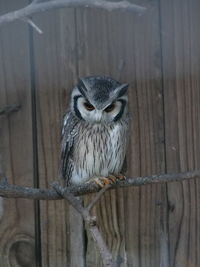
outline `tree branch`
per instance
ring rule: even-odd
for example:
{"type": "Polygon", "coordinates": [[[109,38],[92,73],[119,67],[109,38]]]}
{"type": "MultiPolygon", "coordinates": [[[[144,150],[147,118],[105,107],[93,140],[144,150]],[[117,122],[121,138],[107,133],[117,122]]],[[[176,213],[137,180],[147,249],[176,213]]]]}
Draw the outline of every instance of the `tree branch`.
{"type": "MultiPolygon", "coordinates": [[[[81,214],[83,219],[87,225],[89,230],[91,233],[97,247],[100,253],[104,266],[110,267],[114,267],[117,266],[112,257],[112,255],[107,246],[102,236],[102,235],[97,226],[96,217],[90,215],[89,209],[84,207],[82,204],[81,200],[73,195],[68,188],[65,189],[57,184],[59,183],[55,183],[54,182],[53,187],[59,195],[68,200],[71,205],[81,214]]],[[[102,189],[99,192],[91,203],[94,205],[108,188],[108,186],[107,186],[102,189]]]]}
{"type": "MultiPolygon", "coordinates": [[[[108,189],[113,189],[122,187],[139,186],[145,185],[147,184],[164,183],[177,181],[180,182],[191,179],[200,178],[200,170],[189,171],[189,172],[170,174],[164,174],[142,177],[128,178],[122,181],[117,181],[116,184],[111,184],[108,189]]],[[[15,185],[11,185],[7,183],[2,183],[1,181],[0,186],[0,196],[8,198],[22,198],[42,200],[56,200],[64,198],[53,189],[40,189],[15,185]]],[[[100,188],[95,182],[91,181],[90,183],[86,183],[74,186],[67,187],[65,190],[69,191],[71,193],[76,196],[84,195],[90,193],[99,192],[100,188]]]]}
{"type": "Polygon", "coordinates": [[[99,186],[93,181],[89,183],[85,183],[77,186],[72,186],[64,188],[57,183],[56,182],[52,184],[53,189],[39,189],[8,184],[7,179],[3,177],[3,173],[0,172],[0,176],[2,177],[0,184],[0,196],[4,197],[13,198],[22,198],[46,200],[67,199],[72,206],[80,213],[83,219],[88,226],[89,231],[90,231],[98,249],[100,253],[104,266],[111,267],[117,267],[119,262],[113,260],[112,255],[107,246],[104,240],[102,235],[97,226],[96,217],[90,215],[90,211],[100,198],[107,189],[113,188],[135,186],[139,186],[147,184],[163,183],[175,181],[182,181],[196,178],[200,178],[200,170],[196,170],[188,172],[172,174],[165,174],[142,177],[131,178],[121,181],[117,181],[116,184],[107,185],[102,189],[100,190],[99,186]],[[76,196],[94,192],[96,192],[99,191],[97,195],[93,199],[90,204],[86,207],[83,206],[81,200],[74,196],[76,196]]]}
{"type": "Polygon", "coordinates": [[[104,193],[106,191],[110,188],[110,186],[112,185],[108,184],[102,188],[96,195],[88,205],[87,208],[88,211],[90,211],[98,201],[100,198],[104,193]]]}
{"type": "Polygon", "coordinates": [[[42,2],[36,0],[32,2],[32,3],[25,7],[21,9],[14,11],[8,13],[1,16],[0,17],[0,26],[6,23],[12,22],[19,19],[23,19],[27,18],[32,15],[43,12],[53,9],[64,8],[76,8],[80,7],[89,8],[96,8],[103,9],[109,11],[117,10],[130,11],[139,13],[143,12],[147,9],[146,8],[138,5],[133,4],[125,0],[124,1],[116,2],[111,2],[103,0],[54,0],[42,2]]]}

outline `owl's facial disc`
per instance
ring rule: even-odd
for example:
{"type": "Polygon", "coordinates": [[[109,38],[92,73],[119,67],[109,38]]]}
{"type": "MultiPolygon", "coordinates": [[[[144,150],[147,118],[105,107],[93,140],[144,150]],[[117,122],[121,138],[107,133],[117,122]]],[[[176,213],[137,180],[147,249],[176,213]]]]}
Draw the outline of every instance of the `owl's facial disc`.
{"type": "Polygon", "coordinates": [[[108,123],[115,122],[119,120],[127,114],[127,101],[128,103],[127,91],[128,85],[115,82],[106,78],[101,77],[86,78],[79,82],[79,84],[74,89],[72,95],[72,109],[78,118],[92,123],[108,123]],[[111,85],[116,87],[109,88],[111,85]]]}
{"type": "Polygon", "coordinates": [[[106,123],[110,123],[118,120],[123,116],[126,105],[126,100],[124,99],[119,99],[106,106],[104,109],[100,110],[98,109],[93,105],[84,97],[80,95],[76,95],[75,97],[74,95],[74,106],[73,104],[74,111],[77,117],[86,121],[93,123],[101,123],[99,122],[106,123]]]}

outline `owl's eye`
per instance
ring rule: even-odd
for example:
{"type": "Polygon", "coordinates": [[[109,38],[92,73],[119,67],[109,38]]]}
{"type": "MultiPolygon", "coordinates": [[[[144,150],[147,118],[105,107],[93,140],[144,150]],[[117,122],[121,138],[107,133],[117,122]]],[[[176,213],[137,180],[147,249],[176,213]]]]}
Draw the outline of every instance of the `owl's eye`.
{"type": "Polygon", "coordinates": [[[115,106],[115,105],[113,102],[112,104],[106,107],[107,108],[103,110],[108,113],[114,110],[115,106]]]}
{"type": "Polygon", "coordinates": [[[85,101],[84,106],[88,111],[91,111],[95,109],[95,107],[88,102],[86,102],[85,101]]]}

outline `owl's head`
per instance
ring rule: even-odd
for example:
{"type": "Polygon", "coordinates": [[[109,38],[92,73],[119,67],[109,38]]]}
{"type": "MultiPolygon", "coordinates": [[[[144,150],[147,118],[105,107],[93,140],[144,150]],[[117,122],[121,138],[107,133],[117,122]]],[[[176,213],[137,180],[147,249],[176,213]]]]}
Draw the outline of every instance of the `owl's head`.
{"type": "Polygon", "coordinates": [[[122,84],[115,80],[109,77],[99,76],[91,76],[80,79],[78,83],[72,92],[71,110],[79,119],[94,123],[98,123],[102,122],[106,123],[115,122],[121,119],[127,115],[127,106],[128,98],[127,94],[128,84],[122,84]]]}

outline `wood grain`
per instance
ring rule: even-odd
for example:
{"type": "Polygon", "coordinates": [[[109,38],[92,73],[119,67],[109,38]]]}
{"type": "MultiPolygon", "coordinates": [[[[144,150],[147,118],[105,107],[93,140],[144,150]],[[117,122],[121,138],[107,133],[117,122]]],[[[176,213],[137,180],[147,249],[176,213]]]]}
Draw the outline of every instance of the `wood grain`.
{"type": "MultiPolygon", "coordinates": [[[[98,11],[77,11],[77,28],[79,76],[92,75],[109,75],[124,82],[128,82],[130,85],[129,91],[130,95],[130,114],[132,123],[130,136],[131,136],[129,155],[129,172],[132,175],[144,175],[159,172],[164,172],[164,149],[163,106],[161,80],[160,55],[158,4],[157,0],[152,2],[153,6],[146,16],[138,17],[134,17],[129,14],[121,14],[117,13],[109,14],[98,11]]],[[[97,216],[101,228],[106,238],[108,244],[115,256],[120,255],[124,260],[123,266],[159,266],[160,256],[160,245],[161,241],[160,234],[161,220],[160,215],[161,203],[163,193],[160,186],[150,186],[140,189],[116,190],[105,194],[94,212],[97,216]]],[[[99,256],[93,245],[92,238],[88,235],[88,240],[86,250],[87,259],[86,266],[102,266],[100,260],[99,256]]],[[[144,4],[150,4],[150,1],[144,1],[144,4]]]]}
{"type": "MultiPolygon", "coordinates": [[[[200,149],[199,122],[200,81],[199,76],[200,67],[199,63],[200,57],[199,46],[200,42],[198,25],[199,17],[200,5],[199,1],[194,0],[190,1],[185,0],[180,2],[176,0],[172,1],[161,1],[162,44],[163,52],[164,87],[165,109],[166,145],[167,172],[169,172],[189,170],[199,168],[200,164],[199,149],[200,149]]],[[[167,218],[169,226],[169,238],[170,266],[183,267],[189,266],[195,267],[200,265],[200,241],[199,225],[200,221],[199,212],[199,199],[200,193],[198,180],[188,182],[169,184],[167,188],[167,193],[169,205],[169,213],[167,218]]]]}
{"type": "MultiPolygon", "coordinates": [[[[0,150],[2,167],[8,177],[9,182],[15,184],[33,186],[33,162],[32,139],[32,124],[30,74],[29,47],[28,40],[28,26],[20,22],[5,27],[0,30],[0,108],[10,104],[20,104],[21,108],[18,112],[5,116],[1,116],[0,121],[0,150]]],[[[0,266],[35,266],[34,217],[34,208],[33,201],[29,200],[10,200],[0,198],[0,266]]],[[[19,8],[27,3],[27,1],[20,0],[15,3],[12,1],[1,1],[0,6],[1,12],[6,12],[12,9],[19,8]]]]}
{"type": "MultiPolygon", "coordinates": [[[[58,174],[60,135],[60,127],[63,113],[69,101],[70,91],[79,76],[92,75],[109,75],[118,80],[129,83],[129,101],[131,125],[130,130],[130,146],[128,154],[128,175],[133,176],[149,175],[166,172],[177,172],[200,168],[200,114],[200,63],[199,13],[200,5],[199,0],[134,0],[133,3],[140,4],[148,7],[148,11],[143,15],[138,17],[132,14],[117,12],[109,13],[98,10],[65,9],[34,16],[33,19],[43,31],[43,36],[36,33],[28,35],[28,26],[20,21],[0,29],[0,108],[9,104],[21,104],[22,108],[17,112],[10,115],[0,117],[0,140],[1,168],[5,169],[10,183],[33,186],[38,183],[42,187],[48,187],[58,174]]],[[[123,259],[121,266],[158,267],[200,267],[200,212],[199,208],[200,198],[200,185],[198,180],[164,185],[150,185],[139,188],[117,189],[106,193],[93,211],[97,216],[99,225],[113,254],[123,259]]],[[[63,266],[82,267],[102,266],[99,255],[94,246],[92,238],[84,227],[82,220],[64,201],[42,201],[34,218],[34,203],[29,200],[0,200],[0,266],[34,266],[41,267],[40,262],[42,257],[42,267],[59,267],[63,266]],[[35,257],[35,237],[37,238],[37,244],[41,244],[41,256],[35,257]],[[34,219],[39,224],[36,236],[34,219]]],[[[15,2],[3,0],[0,4],[1,13],[26,5],[28,1],[20,0],[15,2]]],[[[91,196],[83,198],[86,204],[91,196]]]]}
{"type": "MultiPolygon", "coordinates": [[[[68,102],[71,89],[77,79],[76,66],[76,42],[74,13],[73,9],[50,12],[42,16],[36,16],[35,20],[44,32],[43,35],[34,34],[34,50],[36,82],[36,102],[37,112],[38,146],[39,174],[40,186],[49,186],[58,175],[58,165],[60,153],[60,139],[62,118],[68,102]]],[[[42,256],[42,262],[43,266],[53,267],[68,266],[79,267],[83,266],[83,230],[82,219],[75,213],[71,207],[63,201],[55,202],[50,202],[46,201],[41,203],[41,234],[42,256]]]]}

